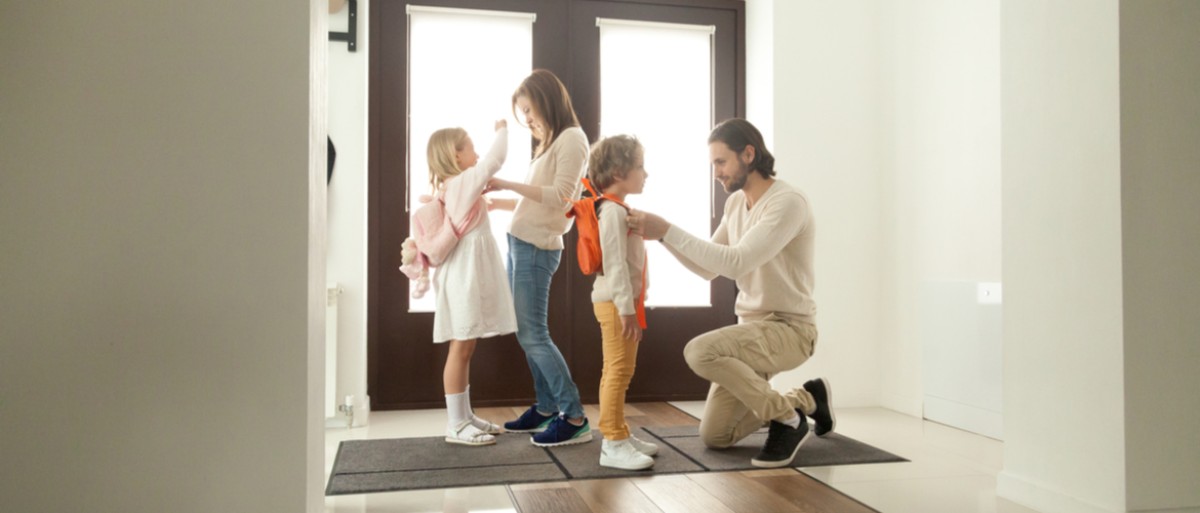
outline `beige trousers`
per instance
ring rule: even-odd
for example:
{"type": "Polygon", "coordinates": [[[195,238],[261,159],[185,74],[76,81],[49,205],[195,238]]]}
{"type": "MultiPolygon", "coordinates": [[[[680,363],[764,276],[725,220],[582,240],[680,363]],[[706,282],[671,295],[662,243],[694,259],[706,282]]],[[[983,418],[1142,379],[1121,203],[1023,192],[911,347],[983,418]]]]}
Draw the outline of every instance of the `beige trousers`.
{"type": "Polygon", "coordinates": [[[684,349],[684,356],[691,369],[699,376],[710,381],[711,385],[700,426],[700,437],[707,447],[718,448],[729,447],[762,427],[771,420],[781,420],[791,417],[797,409],[806,414],[816,411],[812,395],[800,387],[783,393],[773,389],[768,380],[776,374],[798,367],[813,354],[818,333],[816,327],[810,324],[786,320],[772,314],[761,320],[749,321],[708,332],[691,340],[684,349]]]}

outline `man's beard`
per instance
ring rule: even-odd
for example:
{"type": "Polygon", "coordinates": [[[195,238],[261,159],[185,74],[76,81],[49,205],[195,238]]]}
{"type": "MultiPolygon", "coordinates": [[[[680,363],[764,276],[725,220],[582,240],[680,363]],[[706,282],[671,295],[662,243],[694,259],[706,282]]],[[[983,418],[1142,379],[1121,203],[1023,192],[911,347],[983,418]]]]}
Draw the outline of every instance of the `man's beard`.
{"type": "Polygon", "coordinates": [[[737,174],[730,178],[727,184],[725,184],[725,189],[727,193],[734,193],[745,187],[750,171],[750,165],[739,162],[739,170],[737,174]]]}

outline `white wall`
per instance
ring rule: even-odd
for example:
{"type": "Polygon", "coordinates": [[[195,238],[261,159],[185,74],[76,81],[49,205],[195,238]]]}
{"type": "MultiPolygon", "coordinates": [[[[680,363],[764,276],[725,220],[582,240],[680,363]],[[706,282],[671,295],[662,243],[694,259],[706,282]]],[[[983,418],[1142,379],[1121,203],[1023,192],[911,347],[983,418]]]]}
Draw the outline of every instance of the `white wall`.
{"type": "Polygon", "coordinates": [[[1002,217],[1004,301],[1004,354],[1005,468],[998,478],[998,495],[1043,511],[1123,511],[1125,504],[1125,391],[1123,355],[1121,186],[1119,89],[1118,2],[1114,0],[1011,0],[1001,3],[1002,217]]]}
{"type": "Polygon", "coordinates": [[[1195,366],[1200,360],[1200,325],[1194,321],[1200,305],[1200,226],[1196,222],[1200,187],[1200,101],[1196,94],[1200,73],[1200,3],[1188,0],[1122,2],[1120,8],[1121,195],[1124,308],[1124,344],[1126,459],[1126,506],[1131,511],[1190,507],[1200,511],[1200,440],[1195,433],[1200,421],[1200,375],[1195,366]]]}
{"type": "MultiPolygon", "coordinates": [[[[875,1],[809,2],[754,0],[747,3],[748,55],[756,53],[762,42],[758,24],[769,18],[773,35],[773,77],[759,66],[753,76],[748,66],[748,91],[758,94],[770,90],[773,118],[773,147],[779,177],[803,189],[811,200],[817,225],[815,293],[819,339],[814,357],[799,369],[776,377],[775,386],[785,388],[796,387],[814,376],[827,376],[835,387],[838,406],[879,405],[879,351],[882,271],[878,262],[881,244],[882,163],[880,153],[879,9],[875,1]],[[764,16],[763,9],[773,11],[773,17],[764,16]],[[760,80],[772,80],[768,88],[760,80]]],[[[748,97],[748,108],[761,115],[768,100],[748,97]]]]}
{"type": "Polygon", "coordinates": [[[314,16],[314,3],[275,0],[172,3],[67,1],[5,3],[0,18],[0,138],[6,147],[0,153],[0,313],[0,453],[6,470],[0,482],[0,511],[317,511],[321,504],[320,385],[320,251],[323,218],[311,209],[324,198],[309,185],[324,163],[323,145],[310,152],[310,140],[322,127],[309,92],[322,92],[323,55],[311,52],[312,37],[323,37],[324,17],[314,16]]]}
{"type": "MultiPolygon", "coordinates": [[[[349,52],[346,42],[328,42],[329,70],[328,102],[329,135],[335,143],[337,155],[334,172],[329,185],[327,275],[330,283],[337,283],[344,290],[339,299],[338,351],[336,383],[339,403],[348,395],[355,395],[355,413],[362,412],[366,406],[367,290],[367,210],[368,206],[367,165],[367,128],[370,0],[360,0],[357,4],[357,46],[355,52],[349,52]]],[[[345,32],[349,25],[349,3],[339,11],[329,15],[330,31],[345,32]]]]}
{"type": "Polygon", "coordinates": [[[902,3],[884,2],[882,48],[884,195],[883,226],[885,251],[877,263],[883,267],[886,300],[880,342],[882,359],[880,397],[882,405],[920,417],[923,412],[941,421],[998,437],[1000,409],[1000,329],[997,305],[978,305],[973,288],[980,282],[1000,282],[1000,176],[999,1],[920,0],[902,3]],[[963,416],[989,418],[996,430],[982,428],[963,416]],[[949,408],[961,408],[965,411],[950,415],[949,408]],[[963,315],[947,316],[947,308],[963,315]],[[939,409],[930,409],[935,398],[939,409]]]}
{"type": "Polygon", "coordinates": [[[921,345],[918,322],[920,289],[930,283],[1000,281],[999,112],[999,2],[921,1],[898,6],[890,2],[866,1],[832,3],[754,0],[747,3],[747,105],[752,123],[763,119],[764,132],[778,159],[780,176],[797,184],[810,195],[818,220],[816,297],[821,338],[816,355],[800,369],[776,378],[777,387],[792,387],[815,375],[827,375],[837,384],[839,406],[883,405],[918,417],[922,412],[921,345]]]}

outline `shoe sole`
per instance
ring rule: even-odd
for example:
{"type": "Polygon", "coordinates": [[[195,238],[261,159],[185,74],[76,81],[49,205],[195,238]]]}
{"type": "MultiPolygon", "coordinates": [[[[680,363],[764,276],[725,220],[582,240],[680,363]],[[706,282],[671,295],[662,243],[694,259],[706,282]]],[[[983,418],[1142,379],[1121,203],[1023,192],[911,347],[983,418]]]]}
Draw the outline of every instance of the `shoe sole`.
{"type": "Polygon", "coordinates": [[[818,378],[823,383],[826,393],[826,403],[830,418],[830,426],[828,431],[819,436],[824,437],[834,432],[836,427],[836,416],[832,404],[832,389],[828,381],[824,378],[818,378]]]}
{"type": "Polygon", "coordinates": [[[446,437],[445,440],[447,443],[460,445],[477,447],[480,446],[494,445],[496,443],[495,439],[489,441],[477,442],[473,442],[450,437],[446,437]]]}
{"type": "Polygon", "coordinates": [[[652,460],[643,465],[630,465],[628,466],[615,463],[610,459],[606,459],[606,457],[602,455],[600,458],[599,465],[605,467],[626,470],[644,470],[650,468],[654,465],[654,461],[652,460]]]}
{"type": "Polygon", "coordinates": [[[815,433],[810,429],[796,446],[791,456],[787,460],[767,461],[755,459],[751,460],[752,465],[759,468],[778,468],[787,466],[791,464],[799,450],[815,433]]]}
{"type": "Polygon", "coordinates": [[[541,447],[556,447],[579,444],[589,442],[593,439],[591,432],[590,431],[581,435],[561,442],[551,443],[539,443],[531,437],[531,443],[536,446],[541,447]]]}

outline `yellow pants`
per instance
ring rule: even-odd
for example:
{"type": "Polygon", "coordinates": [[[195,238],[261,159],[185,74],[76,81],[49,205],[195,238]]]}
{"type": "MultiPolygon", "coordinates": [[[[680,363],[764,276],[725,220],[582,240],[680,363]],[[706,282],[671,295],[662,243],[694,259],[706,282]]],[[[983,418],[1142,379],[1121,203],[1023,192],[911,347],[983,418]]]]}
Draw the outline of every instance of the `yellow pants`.
{"type": "Polygon", "coordinates": [[[599,428],[607,440],[625,440],[631,435],[625,420],[624,406],[627,390],[635,371],[638,341],[623,338],[620,314],[612,302],[594,303],[594,313],[601,327],[602,339],[603,367],[599,390],[600,413],[599,428]]]}

